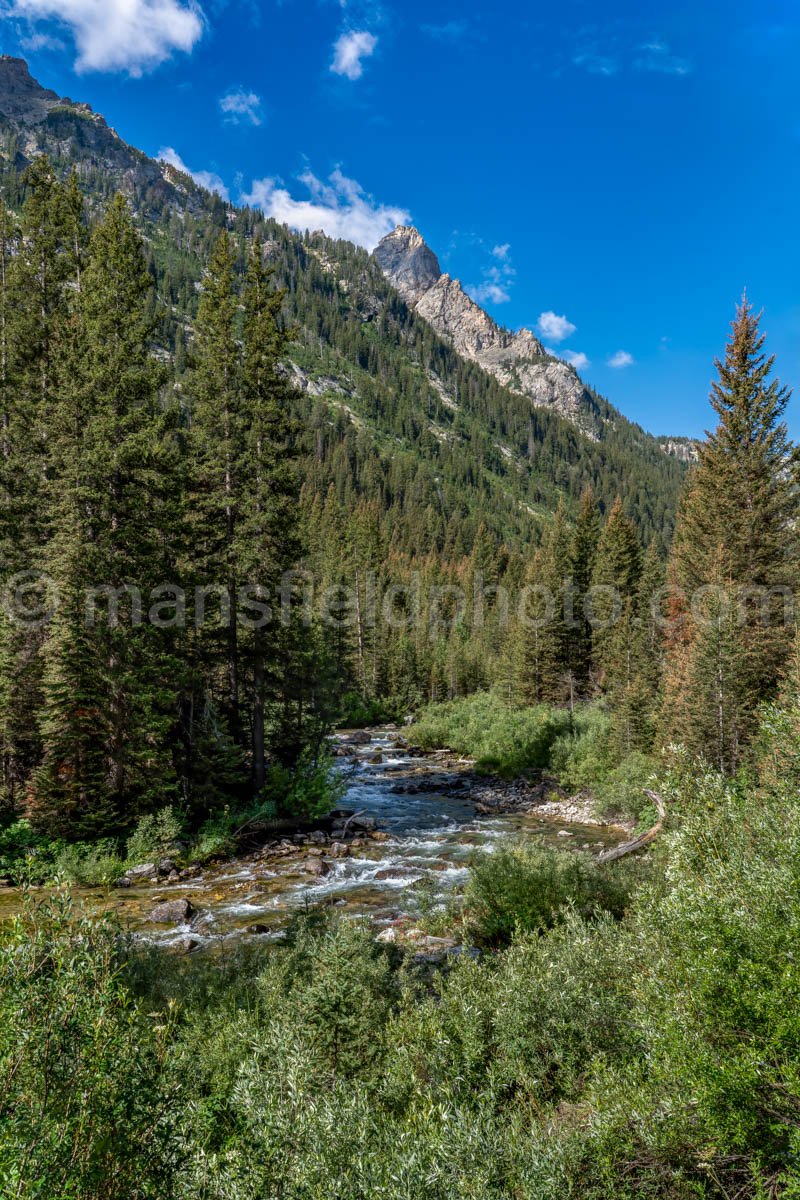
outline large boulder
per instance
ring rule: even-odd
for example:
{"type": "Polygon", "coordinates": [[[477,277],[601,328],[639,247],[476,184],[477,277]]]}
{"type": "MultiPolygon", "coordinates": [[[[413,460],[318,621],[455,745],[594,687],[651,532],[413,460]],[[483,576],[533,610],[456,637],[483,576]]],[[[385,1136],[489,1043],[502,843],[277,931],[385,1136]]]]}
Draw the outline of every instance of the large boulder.
{"type": "Polygon", "coordinates": [[[154,923],[167,924],[178,924],[183,923],[192,917],[196,910],[190,901],[186,897],[162,902],[155,906],[148,919],[154,923]]]}

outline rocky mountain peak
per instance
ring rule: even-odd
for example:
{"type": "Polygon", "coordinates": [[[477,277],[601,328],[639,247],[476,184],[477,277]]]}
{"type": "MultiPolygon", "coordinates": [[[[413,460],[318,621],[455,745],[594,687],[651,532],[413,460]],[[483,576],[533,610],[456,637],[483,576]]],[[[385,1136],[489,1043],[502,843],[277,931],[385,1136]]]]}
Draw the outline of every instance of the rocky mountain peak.
{"type": "Polygon", "coordinates": [[[411,226],[398,226],[395,230],[383,238],[375,250],[374,255],[382,270],[409,304],[414,305],[436,284],[442,274],[437,256],[428,246],[417,229],[411,226]]]}
{"type": "Polygon", "coordinates": [[[31,76],[27,62],[20,58],[4,55],[0,59],[0,114],[5,118],[24,125],[34,125],[44,120],[52,107],[62,102],[55,92],[45,89],[31,76]]]}
{"type": "Polygon", "coordinates": [[[529,398],[534,405],[555,409],[590,436],[596,436],[599,422],[596,402],[572,368],[565,363],[550,359],[543,345],[529,329],[513,332],[502,327],[467,294],[459,280],[441,272],[437,257],[415,227],[399,226],[381,241],[373,254],[385,275],[414,310],[462,356],[475,362],[512,390],[529,398]]]}

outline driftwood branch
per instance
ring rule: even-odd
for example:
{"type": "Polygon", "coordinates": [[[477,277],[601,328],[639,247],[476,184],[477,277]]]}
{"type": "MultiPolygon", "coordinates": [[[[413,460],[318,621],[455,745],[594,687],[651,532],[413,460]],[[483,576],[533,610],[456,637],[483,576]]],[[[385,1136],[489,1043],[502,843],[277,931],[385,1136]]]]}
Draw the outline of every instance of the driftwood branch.
{"type": "Polygon", "coordinates": [[[666,817],[666,807],[662,798],[657,793],[645,788],[645,794],[657,807],[659,818],[656,824],[651,828],[631,841],[621,844],[601,854],[596,860],[599,865],[615,861],[629,854],[640,850],[651,844],[662,831],[666,817]]]}
{"type": "Polygon", "coordinates": [[[361,810],[354,813],[349,817],[345,821],[341,831],[341,837],[345,837],[351,823],[355,821],[359,817],[365,815],[366,810],[361,810]]]}

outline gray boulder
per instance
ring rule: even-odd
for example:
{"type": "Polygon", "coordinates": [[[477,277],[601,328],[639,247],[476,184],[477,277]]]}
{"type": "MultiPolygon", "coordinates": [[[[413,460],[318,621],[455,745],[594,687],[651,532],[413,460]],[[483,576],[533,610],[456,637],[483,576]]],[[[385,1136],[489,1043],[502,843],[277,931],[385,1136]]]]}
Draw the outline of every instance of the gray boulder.
{"type": "Polygon", "coordinates": [[[182,923],[189,919],[196,911],[191,902],[186,898],[182,898],[163,902],[155,906],[149,917],[150,922],[163,924],[182,923]]]}

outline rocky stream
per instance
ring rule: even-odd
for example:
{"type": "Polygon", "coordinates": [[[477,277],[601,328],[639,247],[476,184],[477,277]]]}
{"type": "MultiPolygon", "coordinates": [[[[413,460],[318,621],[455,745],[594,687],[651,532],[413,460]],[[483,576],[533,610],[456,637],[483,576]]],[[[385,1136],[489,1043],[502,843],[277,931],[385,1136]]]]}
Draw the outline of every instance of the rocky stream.
{"type": "MultiPolygon", "coordinates": [[[[436,949],[447,940],[428,937],[414,928],[422,893],[429,908],[446,902],[448,893],[464,885],[473,855],[491,852],[501,838],[514,835],[597,853],[622,840],[624,829],[595,822],[586,801],[551,798],[552,784],[509,783],[477,777],[469,762],[455,760],[444,753],[425,755],[406,744],[399,729],[387,727],[374,731],[338,734],[333,745],[348,785],[342,809],[318,828],[272,839],[249,854],[227,862],[181,870],[169,860],[139,866],[111,890],[75,888],[75,894],[89,911],[111,910],[137,935],[179,952],[220,949],[244,937],[279,940],[290,916],[304,906],[326,905],[347,916],[369,921],[380,940],[417,941],[422,949],[436,949]]],[[[17,906],[18,894],[6,890],[0,899],[1,915],[8,915],[17,906]]]]}

